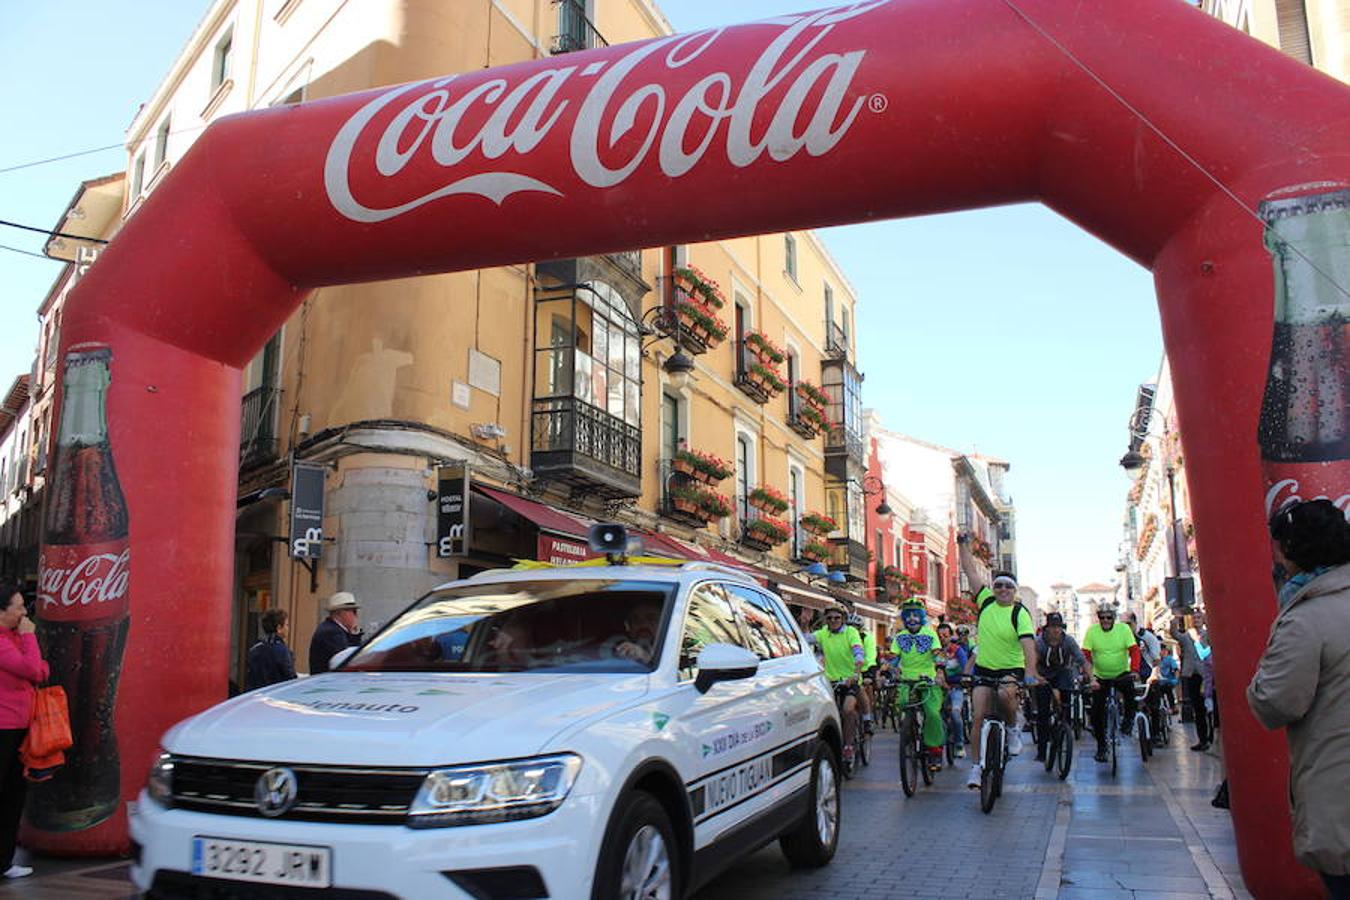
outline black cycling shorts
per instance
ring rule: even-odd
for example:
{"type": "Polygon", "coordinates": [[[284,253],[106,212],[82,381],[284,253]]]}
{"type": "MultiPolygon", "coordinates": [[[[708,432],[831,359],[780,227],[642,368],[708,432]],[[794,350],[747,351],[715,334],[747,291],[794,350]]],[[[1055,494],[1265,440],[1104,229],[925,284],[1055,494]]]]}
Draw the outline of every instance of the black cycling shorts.
{"type": "Polygon", "coordinates": [[[1016,679],[1020,683],[1025,680],[1025,669],[1020,667],[1016,668],[991,669],[977,665],[974,668],[974,675],[979,678],[1000,679],[1006,677],[1011,677],[1016,679]]]}
{"type": "Polygon", "coordinates": [[[879,665],[874,665],[869,668],[865,669],[863,673],[863,678],[866,680],[870,680],[875,681],[879,670],[879,665]]]}

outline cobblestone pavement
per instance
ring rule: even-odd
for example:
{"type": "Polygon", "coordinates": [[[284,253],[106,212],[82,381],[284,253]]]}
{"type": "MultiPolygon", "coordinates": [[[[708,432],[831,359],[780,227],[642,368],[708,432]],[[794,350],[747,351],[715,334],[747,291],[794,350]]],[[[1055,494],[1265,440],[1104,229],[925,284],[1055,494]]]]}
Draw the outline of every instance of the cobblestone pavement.
{"type": "MultiPolygon", "coordinates": [[[[912,900],[982,900],[995,897],[1034,900],[1247,900],[1238,872],[1229,815],[1208,805],[1222,768],[1217,755],[1189,752],[1179,733],[1172,748],[1158,751],[1146,767],[1125,743],[1117,778],[1093,761],[1091,738],[1081,741],[1069,781],[1062,783],[1030,758],[1031,748],[1008,768],[1003,796],[990,816],[979,812],[977,794],[964,788],[966,763],[937,775],[934,785],[906,800],[898,785],[897,740],[884,733],[876,739],[873,764],[845,786],[841,845],[833,864],[820,871],[790,871],[775,844],[756,853],[698,893],[693,900],[833,900],[900,898],[912,900]]],[[[131,898],[125,862],[38,860],[35,877],[0,884],[0,899],[131,898]]]]}

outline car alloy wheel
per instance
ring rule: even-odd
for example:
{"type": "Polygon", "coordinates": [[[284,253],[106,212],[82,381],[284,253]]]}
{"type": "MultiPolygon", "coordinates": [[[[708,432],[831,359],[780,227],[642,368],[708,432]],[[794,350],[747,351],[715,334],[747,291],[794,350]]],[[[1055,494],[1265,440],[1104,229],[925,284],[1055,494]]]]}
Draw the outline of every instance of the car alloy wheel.
{"type": "Polygon", "coordinates": [[[620,897],[624,900],[672,900],[673,877],[670,857],[663,834],[653,825],[648,824],[639,829],[630,840],[624,859],[621,878],[620,897]]]}

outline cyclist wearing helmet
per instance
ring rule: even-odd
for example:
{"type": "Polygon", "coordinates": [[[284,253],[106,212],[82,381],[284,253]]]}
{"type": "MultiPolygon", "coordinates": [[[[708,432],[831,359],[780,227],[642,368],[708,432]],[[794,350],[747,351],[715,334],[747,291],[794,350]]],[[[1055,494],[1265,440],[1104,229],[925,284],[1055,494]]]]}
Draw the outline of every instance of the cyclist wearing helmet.
{"type": "Polygon", "coordinates": [[[1053,691],[1067,692],[1073,690],[1076,678],[1086,678],[1087,666],[1085,657],[1074,638],[1065,632],[1063,616],[1057,612],[1051,612],[1046,617],[1042,631],[1036,640],[1038,667],[1047,684],[1037,686],[1035,690],[1037,731],[1037,760],[1044,760],[1049,739],[1049,722],[1053,691]]]}
{"type": "MultiPolygon", "coordinates": [[[[979,678],[1036,682],[1040,680],[1037,669],[1034,624],[1030,614],[1016,598],[1017,580],[1011,572],[994,572],[992,591],[982,587],[976,597],[979,612],[977,622],[979,641],[972,658],[974,673],[979,678]]],[[[973,719],[978,724],[990,713],[1000,717],[1008,727],[1008,751],[1012,756],[1020,753],[1022,744],[1020,732],[1016,725],[1018,701],[1017,687],[1013,684],[1001,683],[997,692],[989,685],[976,685],[972,693],[973,719]]],[[[967,786],[973,789],[979,788],[981,781],[981,749],[979,740],[974,740],[972,746],[975,759],[968,775],[967,786]]]]}
{"type": "Polygon", "coordinates": [[[835,606],[824,613],[825,625],[811,634],[823,657],[823,662],[826,678],[833,683],[851,683],[853,688],[844,699],[841,709],[844,745],[845,765],[851,765],[857,724],[856,680],[864,665],[865,658],[861,637],[856,629],[846,623],[844,610],[835,606]]]}
{"type": "Polygon", "coordinates": [[[1091,667],[1093,696],[1091,712],[1092,726],[1097,741],[1096,762],[1103,762],[1107,760],[1105,725],[1107,691],[1116,690],[1123,700],[1124,711],[1119,730],[1128,736],[1131,732],[1136,706],[1134,684],[1138,677],[1140,653],[1134,633],[1125,625],[1117,625],[1115,606],[1104,602],[1097,611],[1098,623],[1089,627],[1085,635],[1082,648],[1091,667]]]}
{"type": "MultiPolygon", "coordinates": [[[[935,770],[940,768],[945,736],[942,715],[943,694],[937,687],[937,658],[942,649],[937,632],[927,623],[925,606],[919,599],[909,599],[902,604],[900,614],[903,627],[893,639],[891,648],[900,660],[901,678],[907,680],[930,678],[935,684],[924,696],[923,739],[929,753],[929,767],[935,770]]],[[[903,705],[909,701],[911,685],[901,682],[897,692],[897,703],[903,705]]]]}
{"type": "Polygon", "coordinates": [[[860,699],[862,710],[863,728],[870,734],[874,732],[874,688],[878,667],[878,649],[874,629],[868,627],[861,616],[855,613],[848,616],[847,623],[858,631],[862,638],[864,653],[864,666],[860,699]]]}

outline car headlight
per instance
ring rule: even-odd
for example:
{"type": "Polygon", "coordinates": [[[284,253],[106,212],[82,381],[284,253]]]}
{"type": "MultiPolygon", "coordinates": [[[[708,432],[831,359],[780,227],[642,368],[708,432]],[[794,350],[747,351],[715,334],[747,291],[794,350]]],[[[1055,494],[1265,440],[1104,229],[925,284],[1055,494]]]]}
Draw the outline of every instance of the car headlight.
{"type": "Polygon", "coordinates": [[[174,759],[172,755],[161,750],[152,764],[147,781],[147,794],[159,804],[168,807],[173,805],[173,784],[174,759]]]}
{"type": "Polygon", "coordinates": [[[428,774],[410,808],[407,823],[410,827],[421,828],[490,823],[523,819],[546,815],[558,807],[568,795],[581,768],[582,759],[573,753],[494,764],[465,766],[436,770],[428,774]]]}

